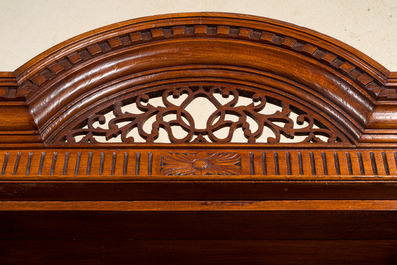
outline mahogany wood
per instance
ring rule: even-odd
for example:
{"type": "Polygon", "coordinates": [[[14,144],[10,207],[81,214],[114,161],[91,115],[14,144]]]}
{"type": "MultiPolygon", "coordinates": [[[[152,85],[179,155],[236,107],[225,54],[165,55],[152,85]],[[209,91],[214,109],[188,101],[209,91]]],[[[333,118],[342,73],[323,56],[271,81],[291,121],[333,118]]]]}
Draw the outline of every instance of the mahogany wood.
{"type": "Polygon", "coordinates": [[[379,240],[251,240],[109,240],[105,241],[91,240],[66,240],[62,241],[46,240],[30,240],[23,241],[0,241],[0,245],[5,254],[3,259],[5,264],[51,264],[55,261],[59,264],[88,264],[92,265],[103,264],[131,264],[131,251],[134,255],[133,264],[178,264],[182,265],[189,264],[195,265],[208,264],[221,265],[236,264],[272,264],[276,265],[283,264],[311,264],[315,265],[322,264],[339,264],[343,265],[356,264],[368,265],[377,264],[394,264],[397,241],[379,240]]]}
{"type": "Polygon", "coordinates": [[[41,54],[13,72],[0,72],[0,253],[0,264],[164,264],[397,264],[397,75],[355,49],[332,38],[311,30],[275,20],[237,14],[213,13],[190,13],[162,15],[125,21],[83,34],[62,43],[41,54]],[[188,107],[198,99],[207,100],[213,107],[203,128],[198,125],[188,107]],[[168,136],[167,142],[159,142],[161,132],[168,136]],[[268,105],[274,105],[278,111],[266,112],[268,105]],[[234,141],[238,131],[242,136],[243,142],[234,141]],[[184,136],[173,132],[177,126],[184,136]],[[151,118],[153,122],[148,130],[146,124],[151,118]]]}

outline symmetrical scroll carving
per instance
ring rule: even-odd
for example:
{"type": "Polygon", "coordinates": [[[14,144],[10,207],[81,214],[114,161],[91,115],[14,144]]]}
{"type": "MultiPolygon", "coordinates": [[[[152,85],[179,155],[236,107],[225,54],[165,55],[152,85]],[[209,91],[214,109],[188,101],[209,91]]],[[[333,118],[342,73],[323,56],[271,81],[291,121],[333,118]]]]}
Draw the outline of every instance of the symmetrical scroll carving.
{"type": "Polygon", "coordinates": [[[295,142],[333,144],[344,141],[343,136],[338,136],[332,128],[327,128],[316,118],[314,113],[307,113],[293,104],[288,98],[278,99],[267,96],[262,93],[242,91],[234,88],[215,86],[186,86],[163,89],[161,97],[161,104],[154,105],[149,101],[153,98],[148,94],[143,94],[135,98],[132,104],[136,104],[137,111],[134,113],[123,110],[131,103],[116,102],[108,111],[114,118],[108,118],[103,111],[89,117],[78,126],[67,133],[63,140],[69,143],[89,143],[98,142],[98,137],[106,138],[104,142],[118,138],[120,142],[131,143],[137,142],[131,132],[136,129],[138,133],[134,136],[141,138],[147,143],[154,143],[160,137],[160,130],[165,130],[171,143],[208,142],[224,143],[233,142],[236,130],[242,130],[245,142],[252,143],[260,142],[272,144],[283,142],[283,139],[294,139],[295,142]],[[209,112],[205,127],[201,128],[196,124],[194,115],[205,115],[206,108],[199,113],[189,113],[188,108],[199,98],[206,99],[215,109],[209,112]],[[271,113],[264,111],[267,105],[278,105],[278,110],[271,113]],[[239,101],[243,98],[249,101],[243,105],[239,101]],[[152,125],[149,124],[148,120],[152,120],[152,125]],[[174,131],[179,128],[178,134],[174,131]]]}
{"type": "Polygon", "coordinates": [[[241,155],[236,153],[231,153],[227,152],[223,153],[170,153],[161,157],[160,172],[164,175],[236,175],[241,174],[241,155]]]}

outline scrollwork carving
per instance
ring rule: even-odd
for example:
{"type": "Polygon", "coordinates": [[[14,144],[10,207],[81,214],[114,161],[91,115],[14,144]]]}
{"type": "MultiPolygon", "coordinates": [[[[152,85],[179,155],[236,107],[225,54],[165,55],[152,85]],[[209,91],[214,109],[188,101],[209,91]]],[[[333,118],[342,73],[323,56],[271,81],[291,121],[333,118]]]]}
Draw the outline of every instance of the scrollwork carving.
{"type": "Polygon", "coordinates": [[[233,137],[237,129],[241,129],[247,143],[265,142],[271,144],[283,142],[283,139],[299,139],[295,142],[306,143],[313,143],[334,144],[343,140],[333,130],[325,127],[319,120],[315,118],[313,113],[309,114],[295,106],[292,101],[286,98],[280,99],[275,99],[258,92],[248,92],[233,88],[217,86],[184,86],[165,89],[161,92],[161,104],[154,105],[149,102],[153,97],[148,94],[143,94],[136,97],[133,102],[138,110],[135,114],[122,109],[128,104],[120,101],[112,105],[110,111],[114,117],[107,121],[104,111],[89,117],[79,126],[68,132],[63,141],[70,143],[87,143],[98,142],[97,137],[104,137],[108,141],[120,136],[121,142],[128,143],[136,142],[133,136],[128,135],[133,129],[137,129],[137,134],[147,143],[154,143],[159,136],[161,129],[165,130],[171,143],[209,142],[224,143],[233,142],[233,137]],[[188,107],[196,98],[204,98],[215,107],[214,111],[208,115],[205,128],[198,128],[194,116],[202,113],[189,113],[188,107]],[[280,109],[272,113],[263,112],[266,106],[277,104],[280,109]],[[241,97],[249,99],[250,103],[244,104],[238,103],[241,97]],[[154,120],[149,131],[145,127],[148,120],[154,120]],[[185,133],[179,135],[173,131],[176,126],[185,133]],[[220,135],[219,130],[228,131],[220,135]],[[272,134],[263,136],[270,130],[272,134]],[[175,100],[180,100],[176,104],[175,100]],[[104,127],[99,125],[108,125],[104,127]]]}

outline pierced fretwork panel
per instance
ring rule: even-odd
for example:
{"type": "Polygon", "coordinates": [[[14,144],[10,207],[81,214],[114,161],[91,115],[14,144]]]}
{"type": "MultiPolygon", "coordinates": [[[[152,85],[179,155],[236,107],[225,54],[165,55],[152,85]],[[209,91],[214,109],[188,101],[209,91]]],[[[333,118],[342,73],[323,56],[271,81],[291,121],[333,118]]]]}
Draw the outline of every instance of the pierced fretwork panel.
{"type": "Polygon", "coordinates": [[[121,142],[126,143],[196,143],[203,142],[226,143],[266,143],[270,144],[291,142],[300,143],[313,143],[334,144],[348,141],[330,123],[315,113],[309,113],[298,106],[297,102],[284,98],[266,95],[262,92],[248,91],[235,88],[216,86],[185,86],[181,87],[173,87],[152,93],[143,94],[126,100],[122,100],[87,118],[65,135],[61,141],[71,143],[121,142]]]}

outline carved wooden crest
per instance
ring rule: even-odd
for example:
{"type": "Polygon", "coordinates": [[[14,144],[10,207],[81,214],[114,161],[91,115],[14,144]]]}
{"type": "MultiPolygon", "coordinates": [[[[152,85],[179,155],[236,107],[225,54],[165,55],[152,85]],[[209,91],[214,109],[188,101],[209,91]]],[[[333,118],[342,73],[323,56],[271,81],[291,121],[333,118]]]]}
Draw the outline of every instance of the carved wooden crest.
{"type": "Polygon", "coordinates": [[[74,39],[55,50],[41,55],[12,73],[2,73],[1,86],[4,92],[1,109],[10,115],[3,115],[3,135],[0,139],[4,147],[2,162],[4,176],[35,173],[49,176],[88,173],[101,176],[110,171],[111,175],[129,172],[153,175],[163,175],[165,166],[176,153],[224,154],[226,150],[239,156],[242,173],[250,166],[249,176],[270,172],[291,175],[311,172],[313,176],[331,171],[338,175],[373,174],[394,172],[393,153],[378,150],[380,143],[394,147],[396,122],[393,79],[387,80],[387,70],[343,44],[309,30],[295,29],[286,24],[265,19],[228,15],[202,14],[198,16],[182,15],[176,19],[168,16],[155,18],[156,23],[143,19],[74,39]],[[261,159],[273,148],[288,149],[287,153],[276,151],[279,170],[258,170],[266,165],[266,159],[261,159]],[[306,160],[313,166],[309,171],[302,170],[306,160]],[[7,149],[11,144],[14,148],[24,146],[17,153],[7,149]],[[17,122],[9,122],[13,114],[18,117],[17,122]],[[78,152],[67,149],[80,148],[78,152]],[[124,152],[118,148],[127,148],[124,152]]]}
{"type": "MultiPolygon", "coordinates": [[[[266,240],[290,234],[293,240],[310,238],[312,229],[318,227],[317,235],[323,235],[325,221],[335,220],[352,226],[324,237],[339,240],[341,234],[352,235],[346,239],[361,239],[367,227],[377,227],[378,231],[363,238],[384,240],[397,237],[395,221],[391,227],[385,220],[393,220],[374,210],[396,210],[397,142],[397,76],[353,48],[331,38],[307,29],[274,20],[243,15],[215,13],[165,15],[127,21],[78,36],[41,54],[13,72],[0,72],[0,208],[7,211],[80,212],[91,214],[115,211],[125,218],[121,226],[132,223],[144,228],[123,238],[125,230],[113,233],[126,240],[148,238],[151,233],[173,239],[186,239],[188,223],[200,230],[206,222],[195,218],[204,212],[218,222],[211,229],[196,233],[194,238],[209,239],[203,236],[214,233],[216,240],[230,237],[221,230],[229,225],[239,240],[252,239],[266,240]],[[279,225],[262,230],[254,221],[259,215],[265,228],[266,222],[279,225]],[[186,215],[188,220],[178,223],[166,218],[171,217],[186,215]],[[356,222],[363,219],[357,212],[368,216],[369,226],[356,222]],[[163,212],[166,225],[160,232],[153,232],[163,219],[163,212]],[[329,212],[339,213],[338,218],[328,217],[329,212]],[[301,227],[307,227],[307,233],[299,234],[301,227]],[[146,217],[155,212],[160,214],[152,218],[146,217]],[[245,233],[246,228],[259,228],[245,233]],[[172,236],[166,231],[176,231],[172,236]]],[[[28,229],[21,225],[9,230],[39,238],[32,234],[44,227],[28,229]]],[[[100,235],[107,239],[115,237],[101,229],[86,236],[83,231],[72,239],[100,235]]],[[[3,220],[10,225],[21,224],[5,214],[3,220]]],[[[58,218],[61,227],[68,227],[67,218],[58,218]]]]}
{"type": "MultiPolygon", "coordinates": [[[[291,175],[325,174],[331,170],[337,175],[365,175],[369,172],[390,175],[395,166],[394,150],[379,150],[381,144],[393,149],[396,138],[394,132],[397,125],[394,81],[384,68],[345,45],[327,37],[271,20],[231,15],[201,14],[159,17],[149,20],[142,19],[83,36],[39,56],[12,73],[2,73],[0,87],[4,93],[1,108],[6,115],[2,115],[3,132],[0,141],[4,147],[1,164],[3,176],[35,173],[48,176],[67,176],[72,172],[78,175],[84,172],[100,176],[131,172],[152,175],[162,175],[179,154],[219,154],[234,153],[238,156],[242,174],[267,176],[269,172],[291,175]],[[269,164],[261,155],[269,157],[268,150],[279,148],[286,151],[274,151],[277,170],[257,170],[269,164]],[[309,171],[303,169],[306,159],[313,166],[309,171]],[[16,154],[10,146],[20,149],[16,154]],[[19,119],[11,123],[13,115],[19,119]]],[[[190,172],[192,163],[186,163],[186,172],[190,172]]],[[[185,162],[194,159],[187,155],[185,162]]],[[[181,170],[183,163],[174,166],[181,170]]]]}

